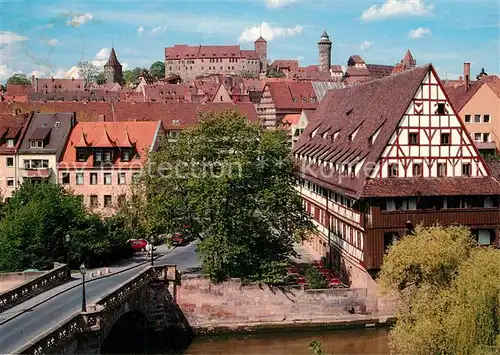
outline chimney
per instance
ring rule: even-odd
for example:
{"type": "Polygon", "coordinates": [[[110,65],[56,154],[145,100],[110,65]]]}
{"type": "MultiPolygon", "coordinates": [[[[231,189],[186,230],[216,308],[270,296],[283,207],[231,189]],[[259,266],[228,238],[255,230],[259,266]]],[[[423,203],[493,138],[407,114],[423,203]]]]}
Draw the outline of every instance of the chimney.
{"type": "Polygon", "coordinates": [[[470,63],[466,62],[464,64],[464,74],[465,86],[466,92],[469,88],[470,84],[470,63]]]}

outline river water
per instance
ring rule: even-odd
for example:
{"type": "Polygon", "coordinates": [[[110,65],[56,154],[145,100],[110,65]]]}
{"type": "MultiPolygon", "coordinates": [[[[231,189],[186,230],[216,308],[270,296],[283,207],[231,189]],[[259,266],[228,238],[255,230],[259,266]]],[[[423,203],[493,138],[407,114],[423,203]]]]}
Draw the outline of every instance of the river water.
{"type": "Polygon", "coordinates": [[[296,354],[313,355],[309,347],[310,342],[316,339],[320,341],[323,349],[328,355],[345,354],[368,355],[390,354],[388,343],[388,328],[372,328],[370,329],[340,330],[330,331],[300,331],[273,333],[250,334],[244,335],[243,334],[206,337],[196,337],[183,353],[187,355],[241,354],[250,355],[256,354],[263,355],[281,355],[296,354]]]}

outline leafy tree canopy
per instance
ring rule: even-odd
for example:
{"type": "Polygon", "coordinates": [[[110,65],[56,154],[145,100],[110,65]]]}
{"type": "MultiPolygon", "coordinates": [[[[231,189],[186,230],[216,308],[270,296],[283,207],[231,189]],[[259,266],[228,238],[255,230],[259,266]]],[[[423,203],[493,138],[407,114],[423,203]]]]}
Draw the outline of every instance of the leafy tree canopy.
{"type": "Polygon", "coordinates": [[[132,86],[137,84],[138,83],[138,79],[142,69],[143,68],[137,67],[131,70],[126,70],[123,74],[123,79],[126,86],[132,86]]]}
{"type": "Polygon", "coordinates": [[[398,316],[398,321],[391,331],[391,346],[400,354],[493,354],[495,347],[500,346],[500,288],[500,254],[497,250],[475,247],[468,228],[455,226],[445,228],[436,226],[430,228],[417,227],[414,234],[407,236],[392,246],[385,257],[379,280],[382,287],[386,292],[398,292],[401,302],[401,306],[398,316]]]}
{"type": "Polygon", "coordinates": [[[265,131],[256,125],[248,123],[246,118],[234,111],[203,114],[198,124],[182,133],[176,141],[162,140],[159,151],[150,157],[150,173],[144,176],[144,194],[147,198],[144,217],[145,229],[152,235],[182,231],[191,240],[198,238],[202,240],[198,247],[204,270],[216,281],[231,277],[240,277],[246,280],[278,283],[278,279],[285,276],[285,264],[293,253],[294,232],[300,230],[305,233],[312,229],[312,225],[302,206],[301,200],[293,187],[296,169],[291,160],[286,135],[279,131],[265,131]]]}
{"type": "Polygon", "coordinates": [[[165,76],[165,67],[164,62],[160,61],[157,61],[152,64],[149,70],[150,74],[157,79],[164,78],[165,76]]]}
{"type": "Polygon", "coordinates": [[[66,263],[67,259],[67,245],[65,239],[67,233],[70,237],[70,257],[72,266],[77,267],[83,261],[92,266],[107,260],[124,256],[130,249],[126,243],[132,234],[131,229],[124,228],[124,222],[117,216],[102,221],[99,216],[87,212],[80,198],[67,192],[60,185],[49,183],[32,184],[24,182],[5,206],[2,209],[3,218],[0,222],[0,271],[16,271],[32,268],[42,269],[51,267],[54,261],[66,263]]]}
{"type": "Polygon", "coordinates": [[[7,85],[13,84],[22,85],[30,85],[31,83],[30,78],[29,80],[25,73],[16,73],[7,79],[7,85]]]}
{"type": "Polygon", "coordinates": [[[95,81],[98,85],[102,85],[106,83],[106,78],[104,72],[98,72],[100,73],[96,76],[95,81]]]}
{"type": "Polygon", "coordinates": [[[87,84],[93,82],[97,82],[97,79],[100,73],[99,68],[90,62],[86,61],[80,61],[77,65],[79,74],[84,80],[85,84],[87,84]]]}
{"type": "Polygon", "coordinates": [[[267,77],[272,78],[281,78],[285,77],[285,74],[281,71],[275,68],[269,68],[266,74],[267,77]]]}

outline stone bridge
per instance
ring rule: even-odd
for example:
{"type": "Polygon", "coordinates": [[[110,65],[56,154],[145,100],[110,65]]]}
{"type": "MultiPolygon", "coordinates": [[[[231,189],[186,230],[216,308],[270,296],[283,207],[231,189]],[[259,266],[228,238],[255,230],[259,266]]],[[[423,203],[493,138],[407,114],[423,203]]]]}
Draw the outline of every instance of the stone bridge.
{"type": "Polygon", "coordinates": [[[140,273],[126,281],[92,304],[87,305],[87,312],[78,312],[69,316],[28,343],[15,350],[14,353],[21,354],[76,354],[80,353],[91,354],[98,354],[109,332],[121,317],[130,312],[139,312],[143,314],[147,322],[147,327],[155,331],[160,331],[173,325],[177,326],[183,322],[179,320],[179,315],[176,309],[176,288],[179,280],[176,265],[164,265],[160,266],[150,266],[144,269],[140,273]]]}

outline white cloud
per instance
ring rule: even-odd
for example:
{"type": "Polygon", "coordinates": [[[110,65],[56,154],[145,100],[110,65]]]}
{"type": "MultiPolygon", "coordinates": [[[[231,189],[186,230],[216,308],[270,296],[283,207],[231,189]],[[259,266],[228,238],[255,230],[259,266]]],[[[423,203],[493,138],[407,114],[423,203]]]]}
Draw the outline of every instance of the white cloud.
{"type": "Polygon", "coordinates": [[[57,40],[58,39],[52,38],[54,39],[44,40],[41,42],[44,43],[48,45],[49,46],[56,46],[61,43],[57,40]]]}
{"type": "Polygon", "coordinates": [[[279,8],[294,2],[297,0],[266,0],[267,7],[272,8],[279,8]]]}
{"type": "Polygon", "coordinates": [[[268,41],[271,41],[276,38],[288,36],[293,36],[302,32],[303,28],[300,24],[292,28],[272,27],[266,22],[262,22],[261,26],[250,27],[252,28],[246,28],[242,33],[239,38],[239,42],[252,42],[256,40],[260,35],[268,41]]]}
{"type": "Polygon", "coordinates": [[[414,39],[418,39],[424,37],[422,36],[428,35],[432,33],[430,29],[421,27],[419,27],[419,28],[411,30],[408,34],[409,37],[414,39]]]}
{"type": "Polygon", "coordinates": [[[145,29],[143,28],[145,27],[140,26],[137,30],[138,34],[141,35],[143,34],[145,29]]]}
{"type": "Polygon", "coordinates": [[[93,15],[89,13],[85,13],[83,14],[70,14],[68,17],[66,24],[69,26],[75,27],[79,27],[87,23],[93,19],[93,15]]]}
{"type": "Polygon", "coordinates": [[[109,58],[109,57],[111,50],[110,48],[101,48],[97,53],[91,63],[99,68],[102,68],[109,58]]]}
{"type": "Polygon", "coordinates": [[[154,35],[159,33],[165,31],[166,27],[166,26],[159,26],[155,27],[149,31],[149,33],[150,35],[154,35]]]}
{"type": "Polygon", "coordinates": [[[297,58],[297,62],[298,61],[300,62],[304,60],[304,57],[302,56],[298,56],[297,58]]]}
{"type": "Polygon", "coordinates": [[[80,76],[78,72],[78,67],[74,66],[67,70],[60,68],[55,69],[49,66],[41,65],[36,65],[34,70],[31,71],[29,75],[33,75],[38,78],[47,78],[51,77],[58,78],[79,78],[80,76]]]}
{"type": "Polygon", "coordinates": [[[15,71],[10,68],[6,65],[2,65],[4,64],[0,65],[0,82],[5,82],[9,77],[15,73],[15,71]]]}
{"type": "Polygon", "coordinates": [[[374,43],[373,41],[365,41],[360,45],[359,49],[362,51],[365,51],[369,49],[374,43]]]}
{"type": "Polygon", "coordinates": [[[13,32],[7,31],[0,31],[0,44],[11,44],[17,42],[27,41],[28,37],[23,36],[13,32]]]}
{"type": "Polygon", "coordinates": [[[362,12],[361,19],[366,21],[375,20],[383,20],[391,17],[406,16],[422,16],[430,14],[434,8],[433,4],[426,5],[424,0],[388,0],[381,6],[374,5],[362,12]]]}

